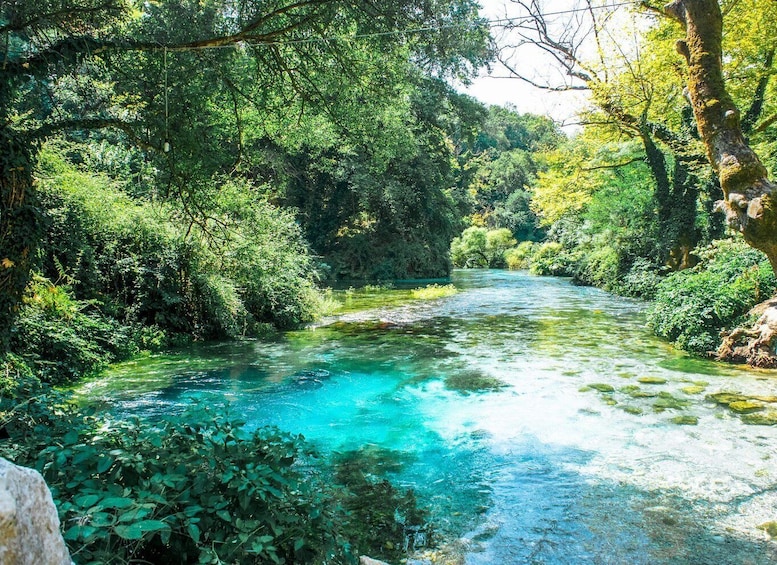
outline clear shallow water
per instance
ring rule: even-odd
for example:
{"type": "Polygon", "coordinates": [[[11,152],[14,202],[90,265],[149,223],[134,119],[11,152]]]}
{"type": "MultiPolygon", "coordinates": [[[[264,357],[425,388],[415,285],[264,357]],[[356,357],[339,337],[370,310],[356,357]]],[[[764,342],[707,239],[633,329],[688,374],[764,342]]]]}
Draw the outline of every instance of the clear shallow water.
{"type": "Polygon", "coordinates": [[[777,519],[777,427],[746,425],[737,414],[704,398],[723,390],[766,397],[777,394],[777,377],[691,359],[651,336],[644,327],[643,304],[559,280],[503,271],[466,271],[453,274],[459,293],[451,298],[349,313],[316,328],[287,333],[274,341],[216,345],[187,352],[186,356],[156,357],[123,365],[81,389],[93,399],[102,398],[118,413],[151,416],[178,412],[190,405],[224,405],[254,427],[270,424],[304,435],[326,453],[360,450],[385,463],[383,474],[398,483],[415,488],[423,502],[432,508],[438,530],[457,538],[467,564],[776,564],[777,549],[756,526],[777,519]],[[460,388],[497,378],[505,386],[475,393],[460,388]],[[678,425],[677,416],[695,417],[698,425],[678,425]],[[658,384],[640,383],[643,377],[654,377],[658,384]]]}

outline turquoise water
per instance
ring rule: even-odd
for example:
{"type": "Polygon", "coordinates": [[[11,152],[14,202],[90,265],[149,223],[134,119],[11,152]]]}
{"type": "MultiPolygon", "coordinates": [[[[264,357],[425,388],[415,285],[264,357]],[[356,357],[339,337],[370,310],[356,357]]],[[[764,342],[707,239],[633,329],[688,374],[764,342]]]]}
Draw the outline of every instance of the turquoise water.
{"type": "Polygon", "coordinates": [[[270,341],[223,344],[127,363],[81,389],[92,400],[101,400],[118,413],[150,416],[181,412],[188,406],[225,406],[252,427],[271,424],[305,436],[326,454],[360,451],[383,463],[370,470],[416,490],[422,502],[432,509],[436,529],[451,540],[445,550],[467,564],[777,564],[777,550],[758,525],[777,519],[777,427],[746,424],[747,418],[706,397],[717,392],[735,392],[758,397],[767,414],[777,408],[775,373],[757,373],[690,358],[651,336],[646,327],[642,303],[571,285],[568,281],[503,271],[461,271],[453,274],[459,294],[438,300],[409,302],[344,315],[270,341]]]}

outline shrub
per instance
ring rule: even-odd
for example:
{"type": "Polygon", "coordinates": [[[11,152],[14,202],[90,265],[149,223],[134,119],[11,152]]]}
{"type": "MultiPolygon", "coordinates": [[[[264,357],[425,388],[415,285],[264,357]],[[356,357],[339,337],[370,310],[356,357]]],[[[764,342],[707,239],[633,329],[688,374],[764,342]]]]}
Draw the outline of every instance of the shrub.
{"type": "Polygon", "coordinates": [[[568,276],[572,274],[572,268],[573,262],[571,258],[564,249],[561,243],[555,242],[547,242],[540,245],[532,256],[530,262],[530,269],[533,274],[539,275],[562,276],[568,276]]]}
{"type": "Polygon", "coordinates": [[[530,266],[531,257],[536,251],[539,245],[530,241],[525,241],[520,243],[517,247],[510,249],[505,252],[505,259],[507,266],[510,270],[528,269],[530,266]]]}
{"type": "Polygon", "coordinates": [[[698,253],[703,262],[691,269],[674,273],[658,284],[656,299],[649,312],[648,321],[656,334],[676,343],[682,349],[701,354],[716,349],[720,342],[720,331],[730,328],[743,321],[748,311],[756,304],[772,295],[777,288],[777,281],[768,262],[762,253],[748,247],[742,240],[721,240],[698,253]]]}
{"type": "Polygon", "coordinates": [[[502,268],[506,266],[505,259],[505,253],[517,243],[509,229],[503,228],[491,230],[481,227],[475,226],[465,229],[461,236],[454,239],[451,245],[451,259],[454,266],[470,268],[502,268]]]}
{"type": "Polygon", "coordinates": [[[24,303],[12,334],[12,349],[36,374],[44,383],[61,384],[96,373],[106,367],[108,363],[126,358],[139,351],[143,339],[139,333],[132,328],[102,314],[93,302],[74,300],[66,287],[56,286],[40,275],[36,275],[28,287],[24,299],[24,303]]]}
{"type": "MultiPolygon", "coordinates": [[[[301,437],[285,434],[273,428],[245,431],[242,422],[200,414],[186,414],[181,420],[165,420],[152,424],[139,421],[101,421],[67,407],[55,408],[62,400],[50,395],[24,409],[37,422],[33,442],[28,434],[25,446],[4,443],[3,456],[12,455],[17,463],[33,466],[42,473],[52,491],[64,530],[64,537],[80,563],[150,562],[155,563],[320,563],[337,556],[341,562],[351,557],[343,535],[347,516],[338,503],[339,495],[314,471],[312,456],[301,437]]],[[[12,442],[20,431],[11,424],[12,442]]]]}

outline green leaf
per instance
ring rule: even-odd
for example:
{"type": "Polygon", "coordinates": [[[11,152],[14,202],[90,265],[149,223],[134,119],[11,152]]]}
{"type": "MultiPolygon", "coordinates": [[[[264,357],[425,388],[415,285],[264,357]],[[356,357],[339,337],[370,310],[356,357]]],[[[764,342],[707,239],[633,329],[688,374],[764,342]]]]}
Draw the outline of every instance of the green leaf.
{"type": "Polygon", "coordinates": [[[195,524],[189,523],[187,527],[188,532],[190,536],[195,542],[195,543],[199,543],[200,539],[200,531],[199,527],[195,524]]]}
{"type": "Polygon", "coordinates": [[[230,513],[226,510],[220,510],[216,512],[216,513],[218,517],[227,522],[231,522],[231,517],[230,513]]]}
{"type": "Polygon", "coordinates": [[[63,435],[62,441],[65,446],[73,445],[78,442],[78,433],[76,430],[72,430],[63,435]]]}
{"type": "Polygon", "coordinates": [[[130,510],[121,514],[118,521],[122,523],[127,522],[135,522],[144,518],[150,514],[153,510],[153,508],[145,507],[138,507],[130,510]]]}
{"type": "Polygon", "coordinates": [[[147,533],[149,533],[168,529],[171,527],[164,522],[156,520],[146,520],[138,522],[125,526],[121,525],[115,527],[115,533],[122,538],[128,540],[139,540],[147,533]]]}
{"type": "Polygon", "coordinates": [[[110,497],[112,498],[107,498],[102,501],[99,506],[103,508],[118,508],[116,509],[126,508],[131,506],[135,503],[132,499],[121,497],[110,497]]]}
{"type": "Polygon", "coordinates": [[[95,527],[83,525],[77,525],[68,529],[63,535],[64,539],[69,541],[84,540],[95,533],[98,529],[95,527]]]}
{"type": "Polygon", "coordinates": [[[305,545],[305,541],[303,538],[299,538],[295,540],[294,545],[294,551],[297,552],[301,550],[304,546],[305,545]]]}
{"type": "Polygon", "coordinates": [[[94,505],[100,500],[100,496],[95,494],[90,494],[88,495],[83,495],[75,497],[74,501],[79,507],[84,508],[88,508],[94,505]]]}
{"type": "Polygon", "coordinates": [[[108,470],[113,464],[113,459],[105,456],[101,456],[98,460],[97,468],[97,472],[101,474],[108,470]]]}

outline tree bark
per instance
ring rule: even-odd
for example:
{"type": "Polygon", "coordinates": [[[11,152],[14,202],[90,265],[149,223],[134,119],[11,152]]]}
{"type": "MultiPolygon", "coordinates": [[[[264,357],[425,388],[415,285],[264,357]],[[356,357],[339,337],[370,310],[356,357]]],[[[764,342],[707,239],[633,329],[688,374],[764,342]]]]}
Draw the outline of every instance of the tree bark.
{"type": "Polygon", "coordinates": [[[676,0],[666,6],[666,12],[683,24],[686,30],[686,39],[677,42],[677,49],[687,60],[689,72],[688,91],[692,104],[699,134],[705,146],[708,158],[720,180],[724,198],[718,205],[725,213],[730,226],[743,234],[747,243],[765,253],[777,273],[777,200],[775,196],[775,184],[768,179],[766,170],[756,154],[748,145],[742,132],[739,112],[725,88],[722,69],[722,14],[717,0],[676,0]]]}
{"type": "Polygon", "coordinates": [[[21,302],[21,298],[29,278],[37,244],[41,235],[41,221],[40,212],[34,201],[32,174],[32,157],[28,143],[22,139],[9,127],[0,128],[0,222],[0,355],[8,349],[15,313],[21,302]]]}
{"type": "MultiPolygon", "coordinates": [[[[724,197],[718,207],[724,211],[729,225],[743,234],[747,243],[766,254],[773,269],[777,273],[777,205],[776,186],[768,179],[766,169],[744,138],[739,113],[725,87],[722,69],[722,14],[717,0],[675,0],[665,7],[666,12],[685,26],[686,39],[677,42],[677,49],[686,59],[689,71],[688,93],[691,100],[698,130],[706,149],[708,158],[719,178],[724,197]]],[[[726,335],[717,353],[718,359],[765,367],[777,367],[775,348],[777,341],[777,300],[769,300],[753,309],[752,313],[760,316],[752,328],[738,328],[726,335]]]]}

